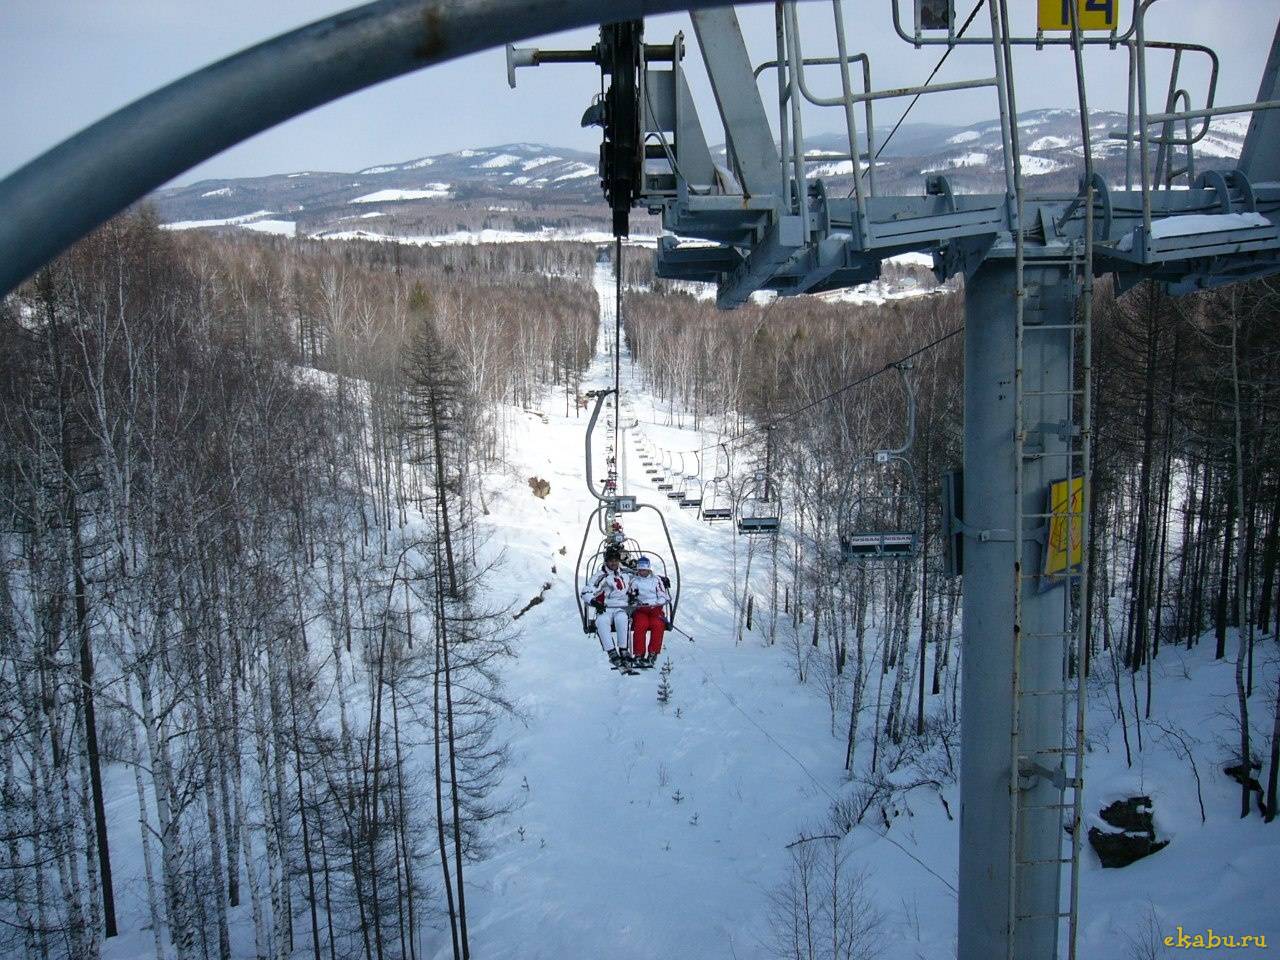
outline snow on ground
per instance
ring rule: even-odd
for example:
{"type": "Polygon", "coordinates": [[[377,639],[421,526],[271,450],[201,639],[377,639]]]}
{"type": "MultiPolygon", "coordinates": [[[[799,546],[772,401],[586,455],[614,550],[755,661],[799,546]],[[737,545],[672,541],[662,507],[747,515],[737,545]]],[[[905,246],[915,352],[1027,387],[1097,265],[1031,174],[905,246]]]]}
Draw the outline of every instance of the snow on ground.
{"type": "Polygon", "coordinates": [[[221,188],[215,189],[202,193],[200,197],[205,198],[217,196],[230,196],[233,192],[230,187],[223,187],[221,188]]]}
{"type": "Polygon", "coordinates": [[[579,163],[575,169],[554,178],[554,182],[558,182],[597,175],[597,168],[591,165],[579,163]]]}
{"type": "Polygon", "coordinates": [[[1071,141],[1067,138],[1055,136],[1043,136],[1038,138],[1027,147],[1028,150],[1035,151],[1042,151],[1065,147],[1070,145],[1071,141]]]}
{"type": "Polygon", "coordinates": [[[245,229],[270,234],[291,237],[296,236],[296,222],[279,220],[259,220],[239,225],[245,229]]]}
{"type": "MultiPolygon", "coordinates": [[[[544,227],[534,231],[505,230],[490,228],[479,230],[461,230],[443,234],[408,236],[380,234],[362,230],[325,231],[314,235],[314,239],[347,240],[365,240],[379,242],[393,242],[422,246],[440,246],[491,243],[550,242],[578,242],[598,244],[612,244],[614,238],[611,232],[596,230],[579,230],[544,227]]],[[[626,246],[656,248],[656,237],[635,234],[628,238],[626,246]]]]}
{"type": "Polygon", "coordinates": [[[975,131],[970,130],[963,131],[949,138],[947,142],[953,144],[960,144],[973,141],[978,139],[980,135],[975,131]]]}
{"type": "Polygon", "coordinates": [[[829,177],[851,175],[853,171],[853,164],[851,160],[841,160],[816,164],[806,169],[806,175],[814,177],[829,177]]]}
{"type": "MultiPolygon", "coordinates": [[[[524,803],[499,829],[492,859],[471,869],[468,894],[476,954],[529,957],[764,959],[761,939],[768,892],[786,873],[786,844],[821,825],[833,798],[851,790],[842,772],[843,745],[833,733],[817,684],[796,684],[784,643],[765,648],[757,632],[734,644],[730,590],[733,533],[668,505],[639,467],[632,442],[625,445],[626,491],[662,508],[678,548],[684,583],[679,624],[697,640],[668,639],[673,699],[665,710],[655,704],[656,675],[626,677],[607,670],[595,639],[581,635],[572,596],[572,566],[590,508],[579,463],[585,417],[564,417],[552,399],[546,426],[532,417],[518,447],[516,476],[536,474],[551,481],[552,496],[538,502],[519,485],[493,498],[491,523],[507,551],[509,568],[530,573],[505,587],[512,601],[524,602],[547,579],[546,601],[523,618],[522,656],[507,675],[525,722],[512,725],[514,758],[506,780],[524,803]]],[[[1139,792],[1153,796],[1158,833],[1173,840],[1168,848],[1124,870],[1105,870],[1087,846],[1082,855],[1082,958],[1126,960],[1128,940],[1153,904],[1158,937],[1186,930],[1263,934],[1280,943],[1280,915],[1266,889],[1267,866],[1280,857],[1280,833],[1257,818],[1237,820],[1238,787],[1219,771],[1232,743],[1233,664],[1214,661],[1208,640],[1192,652],[1165,647],[1156,663],[1156,718],[1188,738],[1203,783],[1208,822],[1201,826],[1193,777],[1167,734],[1146,725],[1146,751],[1128,768],[1103,667],[1092,685],[1085,807],[1091,815],[1113,799],[1139,792]],[[1212,890],[1194,880],[1214,876],[1212,890]]],[[[959,787],[906,793],[887,833],[879,822],[856,827],[843,842],[886,918],[880,960],[943,958],[954,953],[959,787]]],[[[643,391],[624,353],[625,416],[635,416],[650,439],[673,450],[702,446],[700,434],[670,425],[673,414],[643,391]]],[[[1258,691],[1275,689],[1275,653],[1258,658],[1258,691]]],[[[610,320],[612,287],[607,265],[596,274],[604,318],[610,320]]],[[[633,518],[626,527],[646,545],[661,537],[655,524],[633,518]]],[[[585,387],[609,383],[607,359],[601,354],[585,387]]],[[[1269,719],[1265,692],[1254,697],[1255,725],[1264,730],[1269,719]]]]}
{"type": "MultiPolygon", "coordinates": [[[[500,599],[523,604],[547,579],[546,601],[522,619],[521,657],[507,672],[508,685],[526,719],[512,726],[514,758],[506,780],[523,804],[499,830],[492,859],[470,869],[467,905],[476,955],[562,958],[760,957],[758,937],[768,891],[786,873],[787,847],[801,827],[820,823],[845,777],[818,693],[791,680],[781,645],[766,649],[752,633],[740,647],[733,642],[728,559],[734,535],[667,504],[641,470],[632,444],[625,447],[630,491],[662,509],[676,541],[683,580],[679,625],[697,639],[670,636],[663,646],[673,665],[671,704],[663,710],[656,702],[657,672],[625,677],[609,670],[595,638],[582,635],[573,598],[573,566],[592,503],[582,478],[582,438],[586,416],[565,418],[551,399],[547,426],[530,417],[514,474],[549,479],[552,493],[544,502],[532,497],[521,482],[490,498],[491,523],[506,548],[508,570],[528,572],[511,580],[500,599]]],[[[912,877],[930,902],[949,902],[942,883],[912,863],[912,877]]],[[[662,537],[656,520],[635,516],[625,526],[649,548],[662,537]]],[[[645,427],[664,444],[693,446],[696,433],[645,427]]],[[[584,388],[609,382],[608,361],[601,353],[584,388]]],[[[597,275],[605,311],[611,313],[612,281],[606,266],[597,275]]],[[[652,399],[635,393],[632,410],[640,419],[654,419],[652,399]]],[[[954,862],[940,836],[934,852],[954,862]]],[[[870,835],[860,842],[893,849],[870,835]]]]}
{"type": "Polygon", "coordinates": [[[521,161],[520,157],[510,154],[498,154],[476,166],[488,169],[506,167],[521,161]]]}
{"type": "Polygon", "coordinates": [[[524,161],[520,169],[527,171],[532,170],[544,165],[561,160],[562,158],[558,156],[549,154],[524,161]]]}
{"type": "Polygon", "coordinates": [[[988,162],[988,154],[980,151],[971,151],[958,156],[949,158],[942,162],[921,169],[920,173],[929,173],[966,167],[981,166],[988,162]]]}
{"type": "Polygon", "coordinates": [[[366,203],[400,201],[435,198],[447,198],[451,196],[450,183],[431,183],[420,189],[386,189],[363,195],[352,199],[349,203],[366,203]]]}
{"type": "Polygon", "coordinates": [[[237,225],[243,225],[255,220],[272,215],[273,211],[267,210],[260,210],[252,213],[229,218],[188,221],[179,221],[162,224],[161,229],[176,231],[220,226],[237,225]]]}
{"type": "Polygon", "coordinates": [[[1022,173],[1028,176],[1041,175],[1051,173],[1068,168],[1070,165],[1050,158],[1033,155],[1023,154],[1020,156],[1022,173]]]}

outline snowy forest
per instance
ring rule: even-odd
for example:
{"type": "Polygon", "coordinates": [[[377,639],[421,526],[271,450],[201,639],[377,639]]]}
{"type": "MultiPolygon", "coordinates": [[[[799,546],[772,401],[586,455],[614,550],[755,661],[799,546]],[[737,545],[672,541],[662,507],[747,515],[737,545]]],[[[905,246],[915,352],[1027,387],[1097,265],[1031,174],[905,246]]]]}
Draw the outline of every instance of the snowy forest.
{"type": "Polygon", "coordinates": [[[526,403],[572,381],[595,345],[595,296],[579,277],[594,255],[576,248],[403,251],[166,234],[146,215],[121,218],[84,241],[7,303],[2,320],[0,641],[3,645],[3,918],[0,949],[6,956],[96,958],[116,930],[113,852],[139,845],[155,957],[231,957],[228,911],[251,906],[254,956],[411,956],[423,926],[445,917],[455,943],[466,938],[464,869],[485,851],[484,823],[500,809],[491,793],[505,758],[494,720],[505,709],[501,664],[509,652],[509,617],[485,607],[477,551],[478,475],[500,460],[508,431],[497,402],[526,403]],[[140,835],[107,837],[103,782],[109,764],[130,771],[140,835]]]}
{"type": "MultiPolygon", "coordinates": [[[[548,592],[551,574],[504,561],[489,518],[496,490],[525,487],[519,440],[530,422],[557,415],[580,445],[582,389],[602,331],[595,245],[557,243],[425,247],[166,231],[146,211],[111,221],[0,305],[0,750],[0,954],[31,960],[109,957],[125,896],[142,904],[147,957],[469,958],[477,938],[474,875],[516,831],[512,813],[534,793],[509,743],[526,714],[507,684],[529,628],[510,600],[548,592]],[[107,830],[112,797],[131,805],[107,830]]],[[[766,469],[782,509],[782,534],[723,544],[726,658],[764,648],[772,672],[726,696],[738,710],[765,686],[803,689],[802,708],[826,734],[801,764],[823,775],[821,822],[781,824],[801,839],[761,878],[770,928],[755,944],[723,955],[869,960],[889,955],[885,908],[838,842],[863,823],[903,842],[916,796],[938,797],[951,824],[958,766],[960,584],[943,565],[940,475],[962,461],[963,291],[946,288],[877,304],[781,299],[728,313],[653,276],[640,255],[628,257],[625,327],[629,384],[653,397],[650,425],[703,437],[702,477],[725,475],[739,504],[766,469]],[[884,480],[854,465],[903,439],[906,399],[891,365],[909,356],[918,405],[911,460],[920,488],[888,491],[900,511],[924,511],[921,556],[881,568],[840,563],[836,531],[857,488],[884,480]],[[822,922],[838,933],[824,948],[798,946],[794,930],[822,922]]],[[[1089,675],[1091,721],[1117,735],[1129,770],[1155,751],[1173,755],[1200,799],[1200,818],[1274,820],[1280,759],[1280,692],[1274,679],[1280,621],[1280,285],[1263,281],[1173,300],[1151,284],[1120,293],[1100,282],[1094,302],[1094,458],[1086,644],[1072,664],[1089,675]],[[1170,650],[1205,650],[1233,671],[1229,742],[1204,744],[1168,717],[1159,667],[1170,650]],[[1229,783],[1233,803],[1214,808],[1217,781],[1229,783]]],[[[692,715],[695,668],[678,664],[666,694],[692,715]]],[[[546,596],[571,634],[578,629],[564,590],[546,596]]],[[[546,532],[549,565],[579,532],[546,532]]],[[[1133,935],[1115,957],[1155,956],[1133,935]]],[[[680,807],[690,831],[711,814],[680,807]]],[[[898,267],[898,279],[928,280],[924,268],[898,267]]]]}

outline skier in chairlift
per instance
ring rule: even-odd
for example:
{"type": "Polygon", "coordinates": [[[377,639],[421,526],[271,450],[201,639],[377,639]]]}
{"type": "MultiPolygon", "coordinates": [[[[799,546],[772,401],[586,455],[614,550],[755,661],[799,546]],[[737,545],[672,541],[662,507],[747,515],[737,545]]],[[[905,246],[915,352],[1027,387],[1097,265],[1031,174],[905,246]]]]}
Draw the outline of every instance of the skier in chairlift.
{"type": "Polygon", "coordinates": [[[653,667],[661,651],[664,630],[671,625],[667,613],[671,600],[668,578],[657,575],[653,572],[651,562],[647,556],[639,556],[635,562],[635,573],[632,579],[630,596],[633,607],[633,644],[632,655],[637,666],[648,668],[653,667]]]}
{"type": "Polygon", "coordinates": [[[629,611],[632,574],[621,566],[621,552],[617,547],[611,546],[605,550],[603,567],[581,592],[582,600],[596,610],[595,630],[603,651],[607,654],[611,664],[615,666],[623,665],[628,657],[626,653],[626,641],[629,625],[629,611]]]}
{"type": "Polygon", "coordinates": [[[608,550],[616,551],[622,567],[630,573],[634,573],[634,565],[626,545],[626,535],[620,522],[615,520],[612,524],[610,533],[607,539],[609,545],[608,550]]]}

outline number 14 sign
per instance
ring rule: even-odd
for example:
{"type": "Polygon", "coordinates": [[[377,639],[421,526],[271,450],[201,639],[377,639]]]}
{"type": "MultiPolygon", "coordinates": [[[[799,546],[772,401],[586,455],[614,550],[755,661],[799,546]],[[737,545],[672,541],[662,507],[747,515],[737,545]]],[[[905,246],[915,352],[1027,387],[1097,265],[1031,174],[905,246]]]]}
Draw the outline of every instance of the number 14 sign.
{"type": "Polygon", "coordinates": [[[1038,0],[1038,29],[1042,31],[1068,31],[1072,28],[1070,4],[1075,1],[1077,21],[1081,31],[1113,30],[1117,27],[1118,17],[1118,0],[1038,0]]]}

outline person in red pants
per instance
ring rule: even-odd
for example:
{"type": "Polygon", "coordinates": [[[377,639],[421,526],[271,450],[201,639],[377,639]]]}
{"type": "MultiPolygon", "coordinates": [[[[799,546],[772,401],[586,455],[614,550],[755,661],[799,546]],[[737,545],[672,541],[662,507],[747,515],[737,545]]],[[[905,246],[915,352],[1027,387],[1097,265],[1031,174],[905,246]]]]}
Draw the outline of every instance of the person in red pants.
{"type": "Polygon", "coordinates": [[[670,592],[663,578],[654,575],[649,557],[643,556],[636,559],[630,594],[634,606],[633,617],[633,656],[637,666],[651,669],[660,653],[664,631],[669,624],[667,609],[671,602],[670,592]]]}

